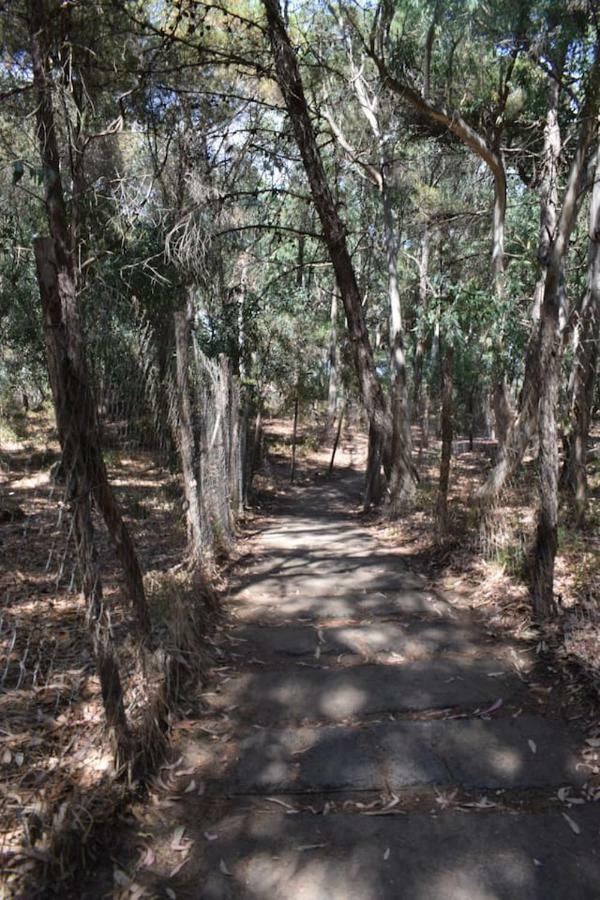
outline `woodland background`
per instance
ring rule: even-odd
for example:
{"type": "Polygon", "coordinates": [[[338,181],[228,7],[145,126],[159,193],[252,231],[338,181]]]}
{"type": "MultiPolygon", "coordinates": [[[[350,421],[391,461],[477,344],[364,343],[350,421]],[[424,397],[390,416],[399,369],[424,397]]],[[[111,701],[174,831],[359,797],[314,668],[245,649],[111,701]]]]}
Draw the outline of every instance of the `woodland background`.
{"type": "Polygon", "coordinates": [[[598,354],[600,299],[599,12],[596,0],[403,0],[316,2],[160,0],[5,0],[0,7],[0,459],[2,539],[0,676],[3,855],[12,879],[71,865],[75,845],[161,757],[172,713],[207,663],[221,586],[242,518],[268,483],[263,424],[271,417],[287,418],[290,428],[270,428],[270,450],[290,456],[292,479],[314,449],[355,448],[353,463],[365,469],[364,506],[394,541],[412,547],[428,566],[474,585],[482,602],[497,601],[507,629],[531,628],[594,681],[597,671],[600,491],[598,354]]]}

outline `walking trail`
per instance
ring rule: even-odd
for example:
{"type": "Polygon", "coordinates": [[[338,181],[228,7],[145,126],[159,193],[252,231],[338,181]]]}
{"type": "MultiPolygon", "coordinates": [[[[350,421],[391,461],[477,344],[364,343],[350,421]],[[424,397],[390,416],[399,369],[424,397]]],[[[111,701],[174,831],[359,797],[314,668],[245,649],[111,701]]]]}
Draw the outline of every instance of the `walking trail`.
{"type": "Polygon", "coordinates": [[[183,724],[180,759],[165,777],[169,789],[140,823],[142,861],[134,883],[151,886],[155,896],[276,900],[379,900],[383,898],[493,900],[500,898],[600,898],[600,804],[590,803],[589,768],[581,765],[584,739],[551,688],[552,682],[530,649],[490,635],[483,623],[434,592],[362,526],[348,492],[357,486],[341,481],[302,487],[278,502],[273,516],[262,530],[229,596],[229,619],[214,683],[202,696],[211,713],[183,724]]]}

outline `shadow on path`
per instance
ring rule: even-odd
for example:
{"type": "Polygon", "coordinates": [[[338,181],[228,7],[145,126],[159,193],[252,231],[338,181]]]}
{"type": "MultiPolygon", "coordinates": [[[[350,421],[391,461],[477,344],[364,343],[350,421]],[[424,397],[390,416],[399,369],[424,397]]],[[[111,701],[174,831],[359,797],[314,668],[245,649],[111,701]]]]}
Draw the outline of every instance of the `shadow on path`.
{"type": "MultiPolygon", "coordinates": [[[[229,623],[221,635],[213,684],[203,692],[204,715],[179,727],[181,757],[167,773],[153,805],[138,810],[137,837],[127,832],[119,855],[124,896],[219,898],[256,898],[262,900],[426,900],[494,900],[498,898],[600,898],[600,810],[582,757],[583,737],[567,722],[559,703],[546,702],[549,678],[528,646],[490,635],[481,621],[432,592],[399,556],[381,548],[355,512],[354,480],[298,488],[278,500],[268,523],[242,562],[229,596],[229,623]]],[[[98,897],[99,883],[82,896],[98,897]]]]}

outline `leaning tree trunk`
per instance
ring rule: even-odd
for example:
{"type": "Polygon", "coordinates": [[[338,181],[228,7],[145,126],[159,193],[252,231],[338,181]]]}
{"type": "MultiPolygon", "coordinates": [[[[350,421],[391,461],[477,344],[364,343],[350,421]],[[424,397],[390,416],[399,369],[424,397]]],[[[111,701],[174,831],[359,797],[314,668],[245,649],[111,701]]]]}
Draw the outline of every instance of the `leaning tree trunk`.
{"type": "Polygon", "coordinates": [[[580,135],[570,169],[567,185],[554,240],[549,255],[541,314],[540,330],[539,379],[540,498],[532,580],[534,612],[539,619],[549,618],[554,610],[554,564],[557,547],[558,521],[558,490],[559,460],[556,418],[562,350],[562,342],[559,330],[562,289],[563,267],[578,209],[578,194],[588,152],[595,134],[600,73],[600,59],[597,46],[594,63],[587,88],[580,135]]]}
{"type": "Polygon", "coordinates": [[[375,367],[372,350],[364,318],[361,296],[351,257],[347,247],[345,227],[339,216],[328,182],[307,104],[296,55],[290,41],[281,13],[278,0],[262,0],[266,13],[268,34],[274,59],[276,78],[285,102],[312,194],[344,307],[354,363],[358,378],[362,400],[368,416],[373,441],[379,445],[372,456],[373,460],[382,459],[384,446],[391,436],[389,416],[375,367]]]}
{"type": "Polygon", "coordinates": [[[70,398],[77,427],[78,459],[85,468],[88,483],[107,526],[123,569],[131,602],[135,612],[140,634],[147,637],[150,628],[142,575],[134,546],[109,483],[100,448],[95,400],[89,378],[77,299],[77,281],[72,249],[73,245],[72,234],[68,222],[61,176],[52,95],[52,84],[47,43],[48,10],[44,2],[30,0],[28,9],[30,21],[33,79],[36,96],[36,129],[39,148],[45,174],[45,190],[46,208],[52,243],[45,246],[51,265],[55,267],[56,303],[65,334],[65,351],[78,389],[70,398]]]}
{"type": "Polygon", "coordinates": [[[584,524],[587,505],[587,447],[589,435],[590,417],[598,359],[598,344],[600,340],[600,148],[597,154],[589,217],[587,284],[574,333],[574,353],[571,384],[570,428],[566,439],[567,453],[565,464],[565,483],[571,495],[575,522],[579,528],[584,524]]]}
{"type": "Polygon", "coordinates": [[[129,757],[130,744],[121,681],[108,611],[103,598],[102,584],[98,565],[90,502],[91,488],[82,435],[86,428],[85,416],[81,416],[81,392],[69,351],[69,336],[65,325],[57,279],[56,255],[53,239],[48,237],[35,239],[34,246],[38,282],[41,298],[48,367],[62,456],[61,463],[66,476],[66,495],[72,511],[77,555],[86,607],[88,623],[96,667],[100,683],[107,726],[113,743],[117,767],[129,757]]]}

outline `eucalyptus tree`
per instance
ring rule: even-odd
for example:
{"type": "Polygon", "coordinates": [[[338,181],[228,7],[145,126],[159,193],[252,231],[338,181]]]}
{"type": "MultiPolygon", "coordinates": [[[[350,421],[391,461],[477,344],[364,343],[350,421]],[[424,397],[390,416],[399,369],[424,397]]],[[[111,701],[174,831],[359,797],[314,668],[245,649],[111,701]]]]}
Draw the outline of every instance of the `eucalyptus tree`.
{"type": "Polygon", "coordinates": [[[359,125],[357,130],[362,139],[356,147],[346,133],[346,123],[338,121],[328,101],[323,107],[323,114],[338,144],[352,166],[373,185],[380,199],[382,226],[382,242],[384,250],[390,322],[389,335],[391,370],[391,390],[390,407],[392,423],[387,499],[389,515],[396,517],[412,502],[415,492],[417,474],[412,458],[411,419],[409,405],[404,319],[400,293],[398,272],[400,245],[400,216],[394,211],[398,198],[398,164],[394,164],[400,132],[399,123],[378,95],[377,85],[370,84],[365,71],[365,58],[357,60],[349,29],[339,8],[336,16],[341,40],[345,48],[346,64],[343,74],[350,84],[350,116],[347,103],[336,103],[336,108],[346,109],[346,118],[350,123],[358,117],[372,138],[370,142],[364,141],[364,129],[359,125]]]}
{"type": "Polygon", "coordinates": [[[277,0],[263,0],[277,80],[288,111],[315,205],[323,230],[323,237],[330,255],[345,312],[362,399],[370,422],[370,454],[365,501],[367,506],[371,501],[386,445],[391,437],[390,422],[382,389],[375,367],[370,339],[365,325],[360,292],[352,260],[348,251],[345,226],[339,215],[323,164],[322,156],[316,137],[297,60],[277,0]]]}
{"type": "MultiPolygon", "coordinates": [[[[72,509],[75,539],[92,640],[108,724],[119,759],[128,760],[131,749],[118,666],[113,645],[109,614],[102,589],[91,511],[92,499],[97,504],[114,544],[123,571],[136,621],[138,641],[144,651],[150,639],[150,626],[142,575],[135,548],[110,484],[100,446],[96,402],[89,372],[87,347],[82,323],[81,292],[86,264],[93,259],[94,249],[85,236],[84,210],[86,199],[85,153],[93,139],[100,137],[93,119],[92,79],[87,76],[96,26],[101,20],[100,9],[29,0],[12,5],[13,32],[3,36],[4,71],[19,82],[10,92],[17,107],[34,115],[34,132],[29,135],[28,157],[14,161],[15,181],[42,210],[48,234],[33,240],[38,285],[42,308],[48,370],[67,485],[67,496],[72,509]]],[[[114,126],[105,122],[102,133],[109,133],[114,126]]]]}
{"type": "Polygon", "coordinates": [[[565,481],[572,499],[575,523],[581,527],[584,523],[587,509],[588,491],[587,478],[588,446],[590,423],[598,365],[600,333],[600,153],[597,149],[589,213],[587,275],[585,288],[576,315],[576,320],[573,330],[573,361],[569,384],[570,403],[569,420],[566,437],[565,481]]]}

